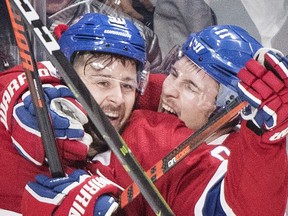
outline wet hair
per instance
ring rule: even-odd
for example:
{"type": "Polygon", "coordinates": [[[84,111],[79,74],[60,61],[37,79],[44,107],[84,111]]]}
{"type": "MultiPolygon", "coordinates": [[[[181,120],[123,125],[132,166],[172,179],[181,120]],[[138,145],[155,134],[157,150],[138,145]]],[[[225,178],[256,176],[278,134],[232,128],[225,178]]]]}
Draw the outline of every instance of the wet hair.
{"type": "Polygon", "coordinates": [[[107,67],[113,64],[115,61],[120,60],[121,63],[125,66],[129,63],[133,64],[131,65],[136,65],[136,69],[138,67],[137,62],[133,59],[118,54],[114,54],[97,52],[85,51],[80,51],[82,52],[77,52],[75,56],[73,58],[73,66],[76,67],[84,65],[84,72],[85,74],[86,67],[97,59],[98,61],[103,59],[104,67],[107,67]]]}

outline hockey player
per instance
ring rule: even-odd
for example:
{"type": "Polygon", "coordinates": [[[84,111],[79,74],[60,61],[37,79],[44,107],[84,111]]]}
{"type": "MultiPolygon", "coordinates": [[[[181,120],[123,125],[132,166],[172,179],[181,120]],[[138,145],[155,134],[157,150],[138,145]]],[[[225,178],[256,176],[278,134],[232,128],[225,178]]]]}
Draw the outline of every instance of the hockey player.
{"type": "MultiPolygon", "coordinates": [[[[137,28],[130,20],[92,13],[84,16],[75,26],[71,27],[72,34],[66,35],[78,43],[72,44],[68,42],[64,45],[66,39],[63,38],[61,47],[64,53],[69,55],[73,53],[69,59],[74,62],[75,69],[115,128],[120,131],[129,117],[134,104],[136,91],[141,91],[141,84],[136,81],[143,77],[142,71],[145,61],[145,43],[137,28]]],[[[49,176],[49,167],[45,159],[45,154],[42,142],[25,75],[22,68],[18,66],[1,74],[0,84],[1,88],[0,95],[1,113],[0,133],[1,138],[0,153],[1,186],[0,193],[0,215],[17,215],[22,213],[28,216],[32,212],[36,215],[46,215],[51,213],[55,210],[51,206],[53,201],[44,209],[35,207],[35,211],[28,209],[21,209],[22,196],[25,185],[30,181],[34,180],[36,175],[41,173],[49,176]]],[[[75,99],[71,91],[65,85],[50,62],[42,62],[38,64],[39,72],[43,85],[46,100],[51,117],[57,142],[60,158],[63,163],[64,171],[68,174],[77,168],[83,168],[89,156],[96,154],[88,151],[94,135],[84,132],[83,125],[87,123],[88,119],[85,112],[81,106],[75,99]],[[68,115],[72,111],[74,115],[68,115]]],[[[116,187],[102,177],[95,176],[94,181],[103,188],[94,199],[107,191],[114,192],[116,187]]],[[[117,206],[115,202],[108,202],[110,197],[105,197],[101,202],[101,211],[112,211],[117,206]],[[103,203],[107,204],[107,208],[102,208],[103,203]]],[[[77,171],[72,175],[81,175],[81,182],[89,175],[83,171],[77,171]]],[[[99,144],[94,150],[98,153],[104,150],[99,144]]],[[[60,212],[61,216],[65,212],[60,212]]],[[[56,197],[55,202],[59,201],[56,197]]]]}
{"type": "MultiPolygon", "coordinates": [[[[242,114],[243,118],[240,130],[230,129],[203,144],[167,174],[157,181],[156,185],[176,215],[284,215],[287,196],[287,157],[285,147],[285,141],[287,122],[287,58],[271,52],[260,55],[266,68],[252,58],[262,46],[246,32],[239,28],[225,25],[208,28],[189,37],[181,49],[183,54],[171,67],[172,72],[165,81],[160,108],[178,116],[146,110],[135,110],[122,135],[132,151],[144,168],[148,169],[174,148],[193,132],[183,124],[196,129],[208,119],[217,105],[222,106],[237,92],[243,100],[247,100],[250,104],[242,114]],[[192,126],[189,117],[196,109],[199,120],[198,125],[192,126]],[[234,92],[226,97],[220,93],[225,90],[226,85],[234,92]],[[198,114],[199,105],[206,109],[198,114]],[[185,103],[191,96],[195,99],[189,103],[185,103]],[[169,83],[174,92],[168,91],[169,83]]],[[[125,188],[132,182],[113,154],[108,151],[104,158],[94,162],[87,167],[94,173],[100,162],[112,171],[116,182],[125,188]]],[[[79,185],[68,194],[51,184],[51,179],[45,179],[47,182],[39,181],[34,185],[44,188],[55,195],[67,196],[64,200],[71,200],[69,205],[59,207],[63,209],[72,209],[71,204],[77,200],[77,194],[86,186],[79,185]],[[45,187],[48,181],[50,188],[45,187]]],[[[154,215],[141,196],[124,209],[118,211],[119,215],[154,215]]],[[[26,201],[25,206],[35,202],[35,194],[40,194],[35,186],[32,191],[25,191],[26,201]]],[[[86,215],[94,215],[91,213],[85,212],[86,215]]],[[[70,182],[75,181],[70,177],[70,182]]]]}
{"type": "MultiPolygon", "coordinates": [[[[239,130],[228,128],[218,132],[183,161],[160,179],[156,185],[176,215],[284,215],[287,198],[287,157],[285,149],[285,139],[287,132],[287,111],[283,111],[287,105],[287,58],[269,51],[263,56],[261,45],[242,29],[231,26],[218,26],[208,28],[189,37],[181,49],[180,57],[170,68],[171,74],[164,80],[162,95],[159,110],[176,115],[190,128],[197,129],[207,121],[217,106],[223,106],[239,93],[240,97],[251,104],[242,115],[243,119],[239,130]],[[267,68],[251,58],[253,56],[257,57],[260,52],[258,58],[267,68]],[[221,83],[219,88],[215,82],[221,83]],[[240,69],[245,63],[246,68],[240,69]],[[248,108],[252,108],[252,115],[248,108]]],[[[134,111],[131,122],[123,134],[133,153],[138,156],[144,169],[149,169],[158,161],[170,151],[165,152],[175,141],[179,143],[185,131],[182,127],[166,115],[146,112],[134,111]]],[[[146,202],[138,199],[126,207],[121,213],[131,215],[141,208],[141,215],[153,215],[150,208],[146,208],[146,202]]],[[[120,174],[121,167],[115,168],[117,182],[127,188],[124,171],[120,174]]]]}

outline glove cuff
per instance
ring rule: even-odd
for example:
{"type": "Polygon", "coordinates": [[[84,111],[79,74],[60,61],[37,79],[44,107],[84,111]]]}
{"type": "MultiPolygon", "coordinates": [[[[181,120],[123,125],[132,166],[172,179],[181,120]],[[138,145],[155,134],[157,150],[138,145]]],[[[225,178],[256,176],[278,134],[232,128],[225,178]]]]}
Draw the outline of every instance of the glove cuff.
{"type": "MultiPolygon", "coordinates": [[[[4,106],[4,112],[1,117],[2,117],[1,122],[5,125],[6,129],[10,132],[12,131],[13,120],[12,115],[14,106],[20,99],[22,94],[28,90],[28,84],[24,71],[22,67],[21,66],[18,70],[13,73],[11,71],[8,75],[7,73],[7,78],[3,76],[2,79],[5,83],[3,84],[3,88],[0,95],[0,98],[2,98],[2,102],[4,106]],[[17,89],[16,87],[12,88],[10,87],[12,86],[17,86],[17,89]],[[13,94],[11,94],[11,89],[13,89],[13,94]]],[[[52,72],[46,67],[48,65],[47,62],[45,64],[39,63],[37,64],[38,68],[39,75],[42,83],[52,83],[56,85],[57,84],[61,83],[61,80],[52,72]]]]}
{"type": "Polygon", "coordinates": [[[287,125],[288,120],[287,120],[282,123],[282,124],[271,130],[265,132],[262,136],[262,140],[264,143],[271,144],[278,144],[284,141],[285,142],[287,134],[288,134],[288,129],[287,125]]]}
{"type": "Polygon", "coordinates": [[[97,200],[101,195],[108,194],[117,197],[119,189],[115,186],[108,180],[104,178],[97,175],[95,175],[87,179],[81,184],[70,192],[65,199],[61,204],[57,210],[55,216],[70,215],[82,215],[84,216],[93,215],[94,211],[94,207],[97,200]]]}
{"type": "Polygon", "coordinates": [[[260,136],[267,130],[258,127],[257,124],[256,126],[252,120],[248,120],[246,124],[247,128],[248,128],[253,131],[256,135],[260,136]]]}

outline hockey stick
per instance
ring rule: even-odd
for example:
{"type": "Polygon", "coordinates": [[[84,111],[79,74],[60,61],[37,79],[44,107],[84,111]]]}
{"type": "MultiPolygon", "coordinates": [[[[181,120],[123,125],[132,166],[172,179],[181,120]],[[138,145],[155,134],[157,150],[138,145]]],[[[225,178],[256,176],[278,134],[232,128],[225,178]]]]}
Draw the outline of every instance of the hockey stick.
{"type": "MultiPolygon", "coordinates": [[[[219,129],[234,118],[239,112],[243,108],[249,103],[245,102],[242,102],[238,96],[237,98],[227,105],[219,110],[206,124],[196,131],[189,137],[183,142],[174,149],[162,159],[156,163],[153,167],[146,171],[146,173],[154,183],[156,181],[192,152],[194,150],[210,137],[219,129]]],[[[124,190],[120,196],[120,200],[121,208],[124,208],[128,204],[134,200],[139,194],[139,190],[136,185],[137,184],[133,183],[124,190]]]]}
{"type": "Polygon", "coordinates": [[[32,100],[36,114],[41,135],[43,145],[45,150],[45,154],[48,160],[49,167],[52,177],[63,177],[65,176],[60,159],[58,155],[54,133],[51,123],[46,102],[45,104],[44,94],[40,78],[39,77],[38,70],[34,56],[31,50],[31,44],[28,36],[25,31],[25,26],[20,16],[17,12],[13,12],[10,4],[8,0],[6,0],[6,5],[8,10],[19,52],[21,58],[22,64],[26,77],[32,100]]]}
{"type": "Polygon", "coordinates": [[[5,0],[11,2],[12,7],[19,12],[27,25],[45,49],[51,61],[59,71],[62,77],[75,96],[86,110],[90,119],[95,127],[102,136],[121,163],[134,182],[137,184],[141,192],[153,210],[157,215],[174,215],[172,211],[155,186],[145,173],[143,169],[133,155],[127,145],[111,124],[109,120],[105,115],[87,88],[79,77],[77,73],[61,51],[59,46],[49,31],[46,26],[44,26],[36,12],[29,2],[28,0],[5,0]]]}

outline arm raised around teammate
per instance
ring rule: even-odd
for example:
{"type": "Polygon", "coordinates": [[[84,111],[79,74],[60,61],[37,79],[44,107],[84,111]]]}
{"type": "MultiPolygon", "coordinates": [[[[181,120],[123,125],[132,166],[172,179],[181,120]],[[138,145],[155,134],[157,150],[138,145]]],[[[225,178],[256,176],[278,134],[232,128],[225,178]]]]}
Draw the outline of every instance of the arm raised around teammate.
{"type": "Polygon", "coordinates": [[[287,80],[288,72],[288,57],[283,57],[269,50],[264,56],[264,64],[266,68],[253,59],[246,64],[246,68],[241,69],[238,75],[241,81],[238,85],[239,93],[242,98],[250,103],[255,109],[252,115],[246,119],[251,121],[256,127],[251,127],[260,129],[264,133],[262,137],[264,142],[271,143],[276,143],[280,140],[286,137],[288,130],[288,115],[287,111],[288,107],[288,84],[287,80]]]}
{"type": "Polygon", "coordinates": [[[248,101],[253,109],[253,115],[244,115],[247,113],[242,113],[243,119],[240,131],[234,134],[230,135],[226,142],[231,152],[229,159],[228,167],[223,186],[223,190],[226,202],[231,208],[235,215],[282,215],[285,211],[287,199],[287,165],[286,142],[285,138],[288,125],[287,118],[287,84],[287,58],[279,56],[273,52],[269,52],[264,55],[264,66],[253,59],[249,60],[245,66],[238,74],[240,81],[238,85],[240,97],[244,100],[248,101]]]}

